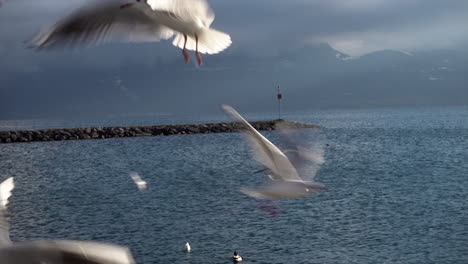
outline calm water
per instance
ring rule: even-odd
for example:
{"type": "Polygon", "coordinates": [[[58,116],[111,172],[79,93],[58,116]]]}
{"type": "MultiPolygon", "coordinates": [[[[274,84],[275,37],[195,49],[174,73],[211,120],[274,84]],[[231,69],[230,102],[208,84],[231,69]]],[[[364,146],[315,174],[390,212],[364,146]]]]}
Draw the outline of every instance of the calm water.
{"type": "MultiPolygon", "coordinates": [[[[17,185],[9,206],[12,239],[18,241],[42,238],[53,238],[106,241],[128,246],[139,263],[231,263],[230,256],[235,249],[244,257],[245,263],[468,263],[468,108],[392,109],[288,113],[284,118],[322,124],[320,140],[326,142],[326,161],[315,179],[330,188],[313,197],[279,202],[282,214],[273,218],[259,209],[257,201],[238,192],[241,186],[256,186],[262,182],[261,175],[252,173],[261,167],[252,160],[247,145],[238,133],[50,142],[0,144],[0,180],[14,175],[17,185]],[[139,193],[127,174],[134,169],[150,184],[147,192],[139,193]],[[188,256],[182,251],[186,240],[190,241],[193,251],[188,256]]],[[[51,121],[0,121],[1,129],[53,127],[51,121]]],[[[248,120],[269,117],[261,114],[246,114],[248,120]]],[[[264,132],[273,141],[277,138],[275,132],[264,132]]],[[[202,119],[177,120],[182,123],[198,122],[202,119]]],[[[144,124],[150,122],[143,119],[137,122],[144,124]]],[[[67,126],[59,122],[54,126],[67,126]]]]}

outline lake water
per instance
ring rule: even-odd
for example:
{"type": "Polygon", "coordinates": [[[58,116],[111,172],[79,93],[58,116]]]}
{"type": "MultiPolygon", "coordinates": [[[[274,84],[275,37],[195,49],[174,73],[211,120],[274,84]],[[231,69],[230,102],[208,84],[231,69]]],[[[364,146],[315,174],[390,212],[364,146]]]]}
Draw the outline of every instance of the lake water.
{"type": "MultiPolygon", "coordinates": [[[[230,257],[236,249],[247,263],[468,263],[468,108],[463,107],[342,110],[286,113],[283,118],[322,125],[318,138],[325,146],[325,161],[315,179],[327,186],[327,190],[309,198],[275,202],[281,213],[274,218],[259,209],[260,202],[241,193],[238,188],[259,186],[263,181],[262,175],[252,173],[262,167],[253,160],[247,144],[239,133],[230,133],[67,141],[0,144],[0,180],[14,175],[17,186],[11,199],[8,218],[11,223],[11,240],[20,241],[42,238],[55,239],[93,240],[115,243],[129,247],[138,263],[232,263],[230,257]],[[129,171],[137,171],[148,183],[148,191],[139,193],[129,177],[129,171]],[[182,252],[187,239],[191,243],[193,252],[189,254],[182,252]]],[[[229,120],[220,116],[183,118],[171,116],[134,117],[103,122],[90,121],[70,122],[44,120],[0,121],[0,129],[21,129],[30,128],[169,123],[185,123],[229,120]]],[[[265,114],[246,113],[247,120],[273,118],[265,114]]],[[[317,132],[303,130],[305,140],[316,140],[317,132]]],[[[278,138],[275,131],[261,132],[273,141],[278,138]]]]}

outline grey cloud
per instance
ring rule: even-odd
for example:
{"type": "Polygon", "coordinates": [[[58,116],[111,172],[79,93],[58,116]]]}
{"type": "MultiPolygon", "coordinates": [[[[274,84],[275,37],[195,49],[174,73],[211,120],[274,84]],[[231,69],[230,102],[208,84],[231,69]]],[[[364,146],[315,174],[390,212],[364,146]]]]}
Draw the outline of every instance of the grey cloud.
{"type": "Polygon", "coordinates": [[[426,43],[418,41],[422,35],[412,36],[408,34],[398,34],[408,28],[417,32],[425,32],[424,38],[432,37],[433,46],[451,48],[460,47],[468,43],[465,26],[468,18],[465,14],[468,9],[468,1],[449,1],[445,2],[432,0],[426,1],[389,1],[379,0],[368,1],[364,0],[344,1],[272,1],[253,0],[255,1],[233,1],[228,3],[217,0],[215,7],[225,16],[220,18],[233,34],[236,41],[246,48],[279,49],[297,45],[304,40],[309,41],[312,37],[326,42],[326,36],[351,40],[354,33],[363,37],[365,32],[380,32],[384,33],[372,43],[369,43],[369,51],[374,51],[373,46],[382,45],[380,49],[414,48],[415,49],[427,47],[426,43]],[[396,43],[385,39],[399,39],[403,40],[397,43],[412,43],[402,46],[391,46],[396,43]],[[445,26],[448,32],[439,31],[433,33],[426,28],[439,28],[445,26]],[[453,38],[455,43],[446,43],[445,38],[453,38]],[[465,18],[451,20],[446,17],[465,18]]]}
{"type": "MultiPolygon", "coordinates": [[[[465,14],[468,9],[468,2],[463,0],[442,1],[436,0],[415,0],[411,1],[401,0],[322,0],[318,1],[300,0],[235,0],[211,0],[210,3],[216,14],[216,19],[213,26],[231,34],[234,41],[233,50],[251,55],[258,54],[264,56],[274,55],[279,52],[303,46],[311,41],[328,41],[340,39],[345,42],[364,40],[368,46],[362,46],[360,53],[374,50],[376,46],[385,49],[426,48],[427,44],[418,40],[431,38],[435,47],[444,48],[462,47],[468,43],[466,26],[468,19],[465,14]],[[406,34],[409,30],[420,33],[417,35],[406,34]],[[427,28],[437,28],[433,32],[427,28]],[[402,41],[390,41],[400,39],[402,41]]],[[[91,0],[44,0],[40,1],[24,0],[11,1],[0,12],[4,13],[0,18],[0,32],[3,37],[1,55],[7,57],[10,50],[27,55],[28,53],[20,51],[24,46],[23,42],[44,26],[52,24],[58,19],[91,0]]],[[[153,45],[161,47],[154,48],[154,52],[170,50],[170,41],[164,41],[153,45]]],[[[167,52],[161,52],[162,56],[167,52]]]]}
{"type": "MultiPolygon", "coordinates": [[[[202,108],[211,109],[221,102],[235,105],[242,101],[247,105],[268,105],[271,101],[268,95],[275,83],[280,82],[290,89],[287,97],[296,98],[295,102],[337,105],[347,102],[359,105],[361,97],[372,94],[374,86],[360,92],[362,78],[379,85],[388,73],[383,71],[374,80],[366,70],[354,76],[354,62],[349,61],[349,67],[336,62],[335,51],[326,46],[316,47],[316,42],[328,42],[336,49],[355,55],[361,55],[375,50],[394,49],[413,51],[432,49],[458,49],[466,51],[468,45],[467,19],[468,1],[406,0],[208,0],[217,15],[212,27],[231,33],[233,45],[221,54],[204,57],[205,66],[199,69],[192,64],[184,65],[180,49],[173,47],[170,41],[140,44],[108,44],[97,47],[68,51],[37,52],[25,48],[24,42],[42,27],[52,24],[88,0],[11,0],[0,11],[0,113],[3,117],[16,116],[53,115],[110,113],[119,112],[194,110],[202,108]],[[357,95],[352,100],[335,98],[344,91],[357,95]],[[312,91],[316,87],[329,87],[329,90],[312,91]]],[[[449,75],[440,86],[449,89],[447,103],[463,96],[462,87],[466,87],[466,69],[462,68],[453,81],[449,75]]],[[[402,99],[389,89],[403,85],[405,90],[421,83],[417,75],[405,76],[392,73],[395,77],[379,92],[393,94],[391,104],[402,99]],[[391,86],[391,82],[400,79],[405,81],[391,86]]],[[[414,90],[414,98],[427,93],[420,87],[414,90]]],[[[439,88],[437,82],[432,81],[434,95],[439,88]]],[[[419,65],[412,65],[409,70],[419,70],[419,65]]],[[[378,92],[372,99],[378,101],[378,92]]],[[[424,59],[426,55],[419,55],[418,59],[424,59]]],[[[433,67],[440,66],[438,60],[433,67]]],[[[424,99],[430,101],[430,95],[424,99]]]]}

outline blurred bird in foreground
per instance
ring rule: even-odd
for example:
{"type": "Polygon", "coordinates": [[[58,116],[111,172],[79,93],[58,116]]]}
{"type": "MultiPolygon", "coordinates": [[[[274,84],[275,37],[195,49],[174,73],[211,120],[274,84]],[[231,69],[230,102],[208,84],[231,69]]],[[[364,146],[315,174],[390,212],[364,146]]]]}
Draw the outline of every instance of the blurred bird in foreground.
{"type": "Polygon", "coordinates": [[[0,263],[11,264],[70,264],[74,263],[85,264],[134,264],[135,262],[128,248],[118,246],[109,244],[87,241],[53,240],[41,240],[12,243],[9,236],[9,225],[5,217],[8,200],[14,187],[14,182],[12,176],[0,184],[0,263]]]}
{"type": "MultiPolygon", "coordinates": [[[[235,120],[242,123],[245,128],[244,132],[253,151],[255,159],[267,168],[257,172],[267,171],[270,179],[268,185],[262,188],[253,189],[249,188],[242,188],[241,191],[250,196],[261,199],[271,199],[278,198],[282,199],[293,198],[301,198],[309,196],[315,193],[316,191],[325,189],[325,186],[312,180],[320,165],[324,162],[322,150],[317,153],[308,152],[305,148],[298,145],[290,144],[289,149],[282,151],[251,126],[236,110],[229,106],[223,104],[222,109],[235,120]],[[309,175],[303,173],[306,163],[312,163],[314,168],[308,171],[309,175]],[[310,180],[306,181],[301,178],[299,174],[301,172],[302,176],[307,176],[310,180]]],[[[288,139],[291,144],[295,140],[288,139]]]]}
{"type": "Polygon", "coordinates": [[[231,45],[231,39],[228,34],[209,28],[214,19],[214,14],[205,0],[136,0],[118,1],[102,0],[78,10],[49,28],[42,31],[36,35],[30,43],[31,47],[39,49],[96,45],[102,43],[114,41],[127,42],[154,42],[170,38],[175,35],[172,44],[177,47],[181,48],[186,64],[190,59],[186,50],[195,50],[199,66],[203,63],[200,53],[213,54],[219,53],[231,45]]]}
{"type": "Polygon", "coordinates": [[[131,171],[130,176],[139,190],[141,191],[145,191],[147,188],[147,182],[143,180],[137,172],[132,172],[131,171]]]}

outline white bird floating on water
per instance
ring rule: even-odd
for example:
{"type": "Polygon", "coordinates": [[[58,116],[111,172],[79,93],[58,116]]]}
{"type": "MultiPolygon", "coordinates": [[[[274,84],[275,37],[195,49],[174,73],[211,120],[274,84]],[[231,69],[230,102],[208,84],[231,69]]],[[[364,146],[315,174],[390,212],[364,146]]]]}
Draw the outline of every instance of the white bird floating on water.
{"type": "Polygon", "coordinates": [[[130,176],[139,190],[141,191],[145,191],[147,188],[147,182],[143,180],[142,179],[137,172],[132,172],[131,171],[130,176]]]}
{"type": "Polygon", "coordinates": [[[30,43],[31,48],[44,49],[65,46],[94,45],[111,41],[132,42],[153,42],[168,39],[175,35],[172,45],[182,49],[185,62],[188,63],[190,58],[186,50],[195,50],[198,63],[203,64],[200,53],[213,54],[218,53],[229,47],[232,42],[228,34],[209,28],[214,19],[214,14],[205,0],[143,0],[120,2],[105,0],[76,11],[53,26],[39,33],[30,43]]]}
{"type": "MultiPolygon", "coordinates": [[[[325,186],[312,180],[310,181],[304,181],[298,174],[298,167],[294,166],[289,158],[277,147],[267,139],[254,128],[235,110],[231,106],[223,105],[223,110],[234,119],[243,124],[246,129],[244,132],[247,136],[255,157],[257,161],[263,164],[271,173],[269,176],[272,181],[264,188],[253,189],[249,188],[242,188],[241,191],[250,196],[261,199],[278,198],[301,198],[309,196],[318,190],[325,189],[325,186]]],[[[319,157],[318,163],[323,163],[323,157],[319,157]]]]}
{"type": "Polygon", "coordinates": [[[7,264],[66,264],[70,263],[91,264],[134,264],[135,262],[128,248],[109,244],[87,241],[53,240],[41,240],[12,243],[9,236],[9,224],[5,218],[6,206],[14,186],[13,178],[11,177],[0,184],[0,197],[1,201],[0,214],[0,262],[7,264]]]}
{"type": "Polygon", "coordinates": [[[191,252],[191,247],[189,243],[190,242],[186,242],[184,250],[186,250],[184,251],[188,253],[191,252]]]}

